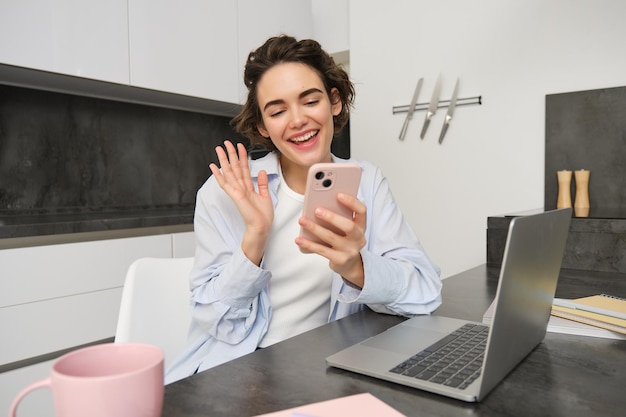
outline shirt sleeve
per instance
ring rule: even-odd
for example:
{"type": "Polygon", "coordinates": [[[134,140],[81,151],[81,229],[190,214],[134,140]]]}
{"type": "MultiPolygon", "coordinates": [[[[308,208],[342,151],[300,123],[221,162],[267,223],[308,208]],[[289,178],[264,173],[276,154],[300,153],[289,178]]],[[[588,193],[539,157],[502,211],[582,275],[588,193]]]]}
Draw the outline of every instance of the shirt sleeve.
{"type": "Polygon", "coordinates": [[[440,269],[430,260],[415,233],[404,217],[392,194],[387,181],[377,167],[366,166],[363,171],[362,190],[362,198],[368,209],[367,214],[366,245],[361,252],[365,274],[365,282],[362,290],[351,289],[344,284],[337,299],[342,302],[367,304],[373,311],[408,316],[419,314],[428,314],[436,309],[441,303],[441,288],[440,269]]]}
{"type": "Polygon", "coordinates": [[[239,343],[246,338],[258,319],[267,321],[267,309],[260,306],[260,294],[267,284],[271,276],[270,272],[261,268],[249,261],[241,249],[241,238],[245,227],[234,204],[215,182],[210,179],[198,192],[194,221],[194,227],[196,238],[196,249],[195,262],[190,278],[193,325],[199,330],[221,341],[233,344],[239,343]]]}

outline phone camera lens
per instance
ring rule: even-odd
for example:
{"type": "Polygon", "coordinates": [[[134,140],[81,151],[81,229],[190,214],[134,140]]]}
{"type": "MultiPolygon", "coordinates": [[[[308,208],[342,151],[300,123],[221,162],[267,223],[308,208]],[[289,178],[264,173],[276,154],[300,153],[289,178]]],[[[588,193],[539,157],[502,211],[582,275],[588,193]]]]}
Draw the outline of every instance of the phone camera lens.
{"type": "Polygon", "coordinates": [[[332,181],[329,179],[325,179],[327,180],[324,180],[322,184],[326,188],[330,187],[332,185],[332,181]]]}
{"type": "Polygon", "coordinates": [[[320,171],[315,174],[315,178],[318,180],[322,180],[320,179],[324,178],[324,172],[320,171]]]}

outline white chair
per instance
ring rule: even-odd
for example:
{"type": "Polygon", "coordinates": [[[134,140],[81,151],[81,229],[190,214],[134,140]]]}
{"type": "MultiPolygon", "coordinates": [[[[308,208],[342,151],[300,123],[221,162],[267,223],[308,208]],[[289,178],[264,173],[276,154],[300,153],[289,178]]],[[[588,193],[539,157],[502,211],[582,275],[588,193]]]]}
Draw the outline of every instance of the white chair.
{"type": "Polygon", "coordinates": [[[115,342],[133,342],[153,344],[163,349],[165,358],[165,370],[185,345],[190,319],[190,303],[189,276],[193,263],[193,257],[187,258],[141,258],[133,262],[129,268],[126,277],[123,290],[115,338],[115,342]]]}

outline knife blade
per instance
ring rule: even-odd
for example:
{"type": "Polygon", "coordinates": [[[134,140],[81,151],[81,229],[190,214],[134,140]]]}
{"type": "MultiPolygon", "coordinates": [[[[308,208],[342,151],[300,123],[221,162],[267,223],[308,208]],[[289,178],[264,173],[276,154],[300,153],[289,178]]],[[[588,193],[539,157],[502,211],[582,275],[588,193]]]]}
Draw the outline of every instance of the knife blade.
{"type": "Polygon", "coordinates": [[[428,109],[425,118],[421,133],[419,138],[423,139],[429,126],[431,119],[436,112],[439,102],[441,87],[441,72],[438,76],[428,109]]]}
{"type": "Polygon", "coordinates": [[[400,141],[404,140],[405,135],[408,127],[409,121],[412,119],[421,87],[423,82],[423,78],[420,78],[417,83],[408,111],[408,112],[401,130],[399,137],[400,141]]]}
{"type": "Polygon", "coordinates": [[[448,108],[442,128],[439,139],[439,143],[442,143],[454,114],[455,109],[458,95],[459,83],[459,79],[457,78],[456,82],[450,102],[448,108]]]}

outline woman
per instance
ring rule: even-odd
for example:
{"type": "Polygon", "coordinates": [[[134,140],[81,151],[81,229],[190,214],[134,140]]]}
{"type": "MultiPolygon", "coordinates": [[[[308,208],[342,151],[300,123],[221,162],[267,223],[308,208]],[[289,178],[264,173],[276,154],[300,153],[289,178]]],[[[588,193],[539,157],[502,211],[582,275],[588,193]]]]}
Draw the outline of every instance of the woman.
{"type": "Polygon", "coordinates": [[[167,373],[166,382],[177,380],[363,309],[366,305],[375,311],[406,316],[431,313],[441,303],[439,270],[428,258],[394,200],[386,180],[376,166],[363,161],[349,160],[363,168],[358,196],[339,194],[338,201],[355,213],[353,219],[346,219],[328,210],[317,210],[316,215],[344,233],[335,233],[301,216],[308,167],[319,162],[347,163],[331,154],[332,138],[347,122],[355,91],[346,72],[313,40],[298,41],[290,36],[273,37],[249,55],[243,79],[249,91],[247,100],[240,114],[232,120],[236,130],[250,139],[252,146],[263,145],[271,152],[262,158],[249,161],[244,145],[227,142],[216,150],[220,168],[211,163],[212,175],[198,192],[194,224],[197,241],[195,264],[191,274],[192,320],[187,347],[167,373]],[[328,244],[319,244],[298,235],[301,227],[328,244]]]}

